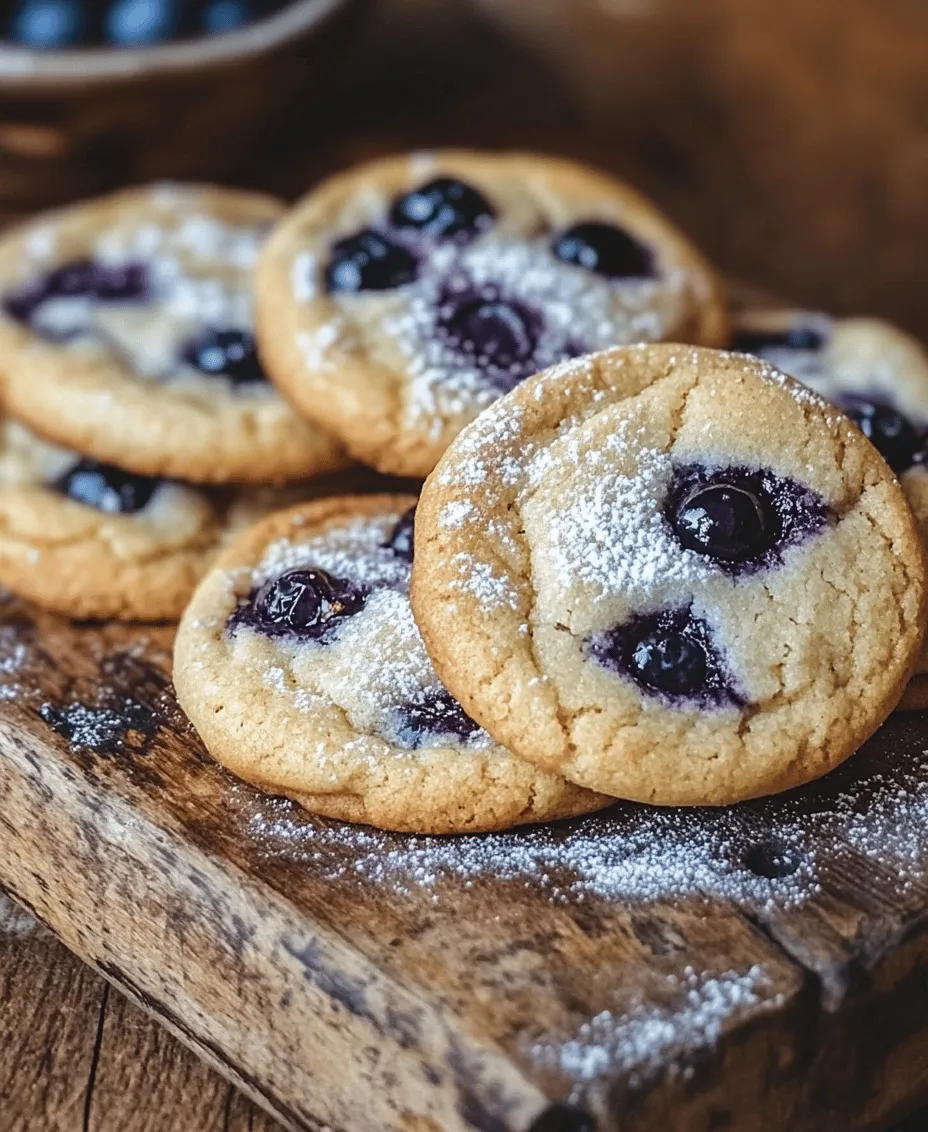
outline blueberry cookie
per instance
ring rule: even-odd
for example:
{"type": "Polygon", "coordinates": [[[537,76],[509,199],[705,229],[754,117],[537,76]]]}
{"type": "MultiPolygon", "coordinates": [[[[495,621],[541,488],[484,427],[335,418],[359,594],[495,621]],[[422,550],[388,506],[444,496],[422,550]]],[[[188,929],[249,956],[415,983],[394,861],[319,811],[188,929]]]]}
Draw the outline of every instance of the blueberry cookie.
{"type": "Polygon", "coordinates": [[[179,700],[213,756],[239,776],[271,792],[290,796],[317,813],[395,830],[440,833],[498,829],[590,811],[608,802],[514,758],[480,730],[438,682],[412,617],[407,593],[413,550],[414,496],[383,495],[325,500],[273,516],[228,549],[198,589],[179,629],[175,650],[174,680],[179,700]]]}
{"type": "Polygon", "coordinates": [[[438,674],[472,717],[515,753],[588,788],[656,804],[723,804],[786,789],[824,774],[854,751],[898,702],[921,645],[926,615],[924,551],[902,489],[874,448],[833,406],[765,363],[740,355],[673,345],[618,348],[562,365],[525,383],[464,431],[426,482],[419,508],[411,602],[438,674]]]}
{"type": "Polygon", "coordinates": [[[253,270],[259,247],[283,208],[270,198],[224,189],[161,184],[116,194],[36,218],[0,237],[0,368],[9,410],[42,435],[92,458],[145,475],[164,475],[197,482],[275,482],[306,478],[344,464],[341,448],[329,437],[300,419],[267,381],[257,359],[253,333],[253,270]]]}
{"type": "Polygon", "coordinates": [[[364,488],[359,472],[349,471],[284,488],[199,488],[160,478],[142,476],[91,460],[45,441],[12,420],[0,420],[0,584],[46,608],[79,619],[176,620],[221,546],[273,510],[327,491],[364,488]]]}
{"type": "Polygon", "coordinates": [[[536,156],[443,152],[379,160],[322,183],[280,224],[261,255],[258,277],[258,332],[260,352],[272,378],[307,418],[340,437],[355,457],[381,470],[404,475],[426,475],[459,430],[485,407],[523,379],[560,360],[618,343],[665,339],[724,345],[727,320],[713,272],[692,246],[642,197],[622,183],[571,162],[536,156]]]}
{"type": "MultiPolygon", "coordinates": [[[[928,546],[928,357],[918,341],[890,324],[874,318],[834,318],[822,313],[797,310],[747,310],[737,315],[731,348],[761,357],[796,378],[844,410],[874,444],[898,476],[918,522],[923,539],[928,546]]],[[[900,707],[928,707],[928,650],[924,650],[916,668],[916,676],[907,689],[900,707]]]]}

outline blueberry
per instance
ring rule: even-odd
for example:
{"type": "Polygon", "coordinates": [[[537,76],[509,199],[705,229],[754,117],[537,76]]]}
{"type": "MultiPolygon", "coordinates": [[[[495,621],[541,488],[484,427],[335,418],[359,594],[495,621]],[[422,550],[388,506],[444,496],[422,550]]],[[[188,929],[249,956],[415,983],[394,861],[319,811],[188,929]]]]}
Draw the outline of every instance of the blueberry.
{"type": "Polygon", "coordinates": [[[708,625],[693,614],[691,608],[683,607],[634,617],[628,622],[593,636],[586,643],[587,653],[605,667],[612,669],[629,678],[645,692],[660,695],[674,702],[689,701],[709,706],[742,706],[744,701],[732,682],[722,658],[713,645],[708,625]]]}
{"type": "Polygon", "coordinates": [[[800,864],[800,857],[794,850],[777,840],[767,840],[754,845],[747,850],[743,859],[744,864],[753,874],[769,879],[781,879],[796,873],[800,864]]]}
{"type": "Polygon", "coordinates": [[[698,487],[681,501],[670,521],[682,546],[710,557],[736,562],[742,562],[760,556],[773,545],[780,533],[776,515],[762,491],[735,484],[717,483],[698,487]]]}
{"type": "Polygon", "coordinates": [[[266,382],[266,376],[258,359],[255,340],[252,334],[246,330],[232,329],[219,330],[208,329],[199,337],[188,343],[182,350],[182,359],[205,375],[226,377],[236,385],[266,382]]]}
{"type": "Polygon", "coordinates": [[[638,681],[649,687],[677,695],[691,695],[699,691],[705,682],[707,667],[707,660],[705,648],[698,638],[686,635],[673,626],[658,626],[638,641],[631,655],[631,669],[638,681]]]}
{"type": "Polygon", "coordinates": [[[77,260],[63,265],[32,281],[19,290],[4,297],[3,306],[7,313],[19,321],[28,323],[44,302],[64,298],[83,298],[100,302],[137,302],[145,299],[149,293],[148,272],[143,264],[132,263],[118,266],[102,264],[91,260],[77,260]]]}
{"type": "Polygon", "coordinates": [[[411,747],[421,746],[427,737],[444,736],[466,739],[480,729],[479,725],[466,714],[460,704],[443,688],[431,688],[423,691],[418,698],[404,705],[401,712],[400,742],[411,747]]]}
{"type": "Polygon", "coordinates": [[[854,399],[847,402],[844,407],[846,413],[878,450],[895,473],[900,474],[917,462],[924,440],[905,416],[887,405],[872,401],[854,399]]]}
{"type": "Polygon", "coordinates": [[[414,527],[416,507],[412,506],[399,520],[393,530],[385,546],[393,551],[396,556],[407,562],[413,562],[414,546],[414,527]]]}
{"type": "Polygon", "coordinates": [[[534,371],[533,361],[541,330],[541,320],[537,313],[519,301],[503,297],[494,287],[484,287],[480,293],[466,293],[452,297],[439,304],[438,334],[445,344],[483,370],[520,379],[534,371]]]}
{"type": "Polygon", "coordinates": [[[665,519],[683,547],[713,559],[720,569],[732,575],[744,574],[778,565],[786,548],[804,541],[820,530],[828,520],[828,508],[820,497],[792,479],[778,476],[766,470],[736,466],[712,468],[694,464],[677,466],[668,488],[664,508],[665,519]]]}
{"type": "Polygon", "coordinates": [[[440,177],[399,197],[391,208],[390,219],[394,226],[419,230],[437,239],[474,235],[490,226],[495,215],[491,205],[479,191],[456,178],[440,177]]]}
{"type": "Polygon", "coordinates": [[[271,635],[291,633],[311,639],[320,639],[340,621],[361,609],[366,599],[366,594],[352,583],[319,569],[303,568],[288,571],[266,582],[232,618],[237,623],[244,623],[271,635]]]}
{"type": "Polygon", "coordinates": [[[82,459],[52,485],[58,491],[81,503],[107,513],[133,514],[145,509],[162,481],[156,478],[140,476],[88,459],[82,459]]]}
{"type": "Polygon", "coordinates": [[[202,12],[200,22],[202,30],[208,34],[219,34],[235,30],[255,21],[260,16],[253,5],[246,0],[208,0],[202,12]]]}
{"type": "Polygon", "coordinates": [[[554,241],[553,253],[560,260],[581,267],[610,279],[631,278],[653,278],[656,272],[654,254],[625,230],[607,223],[591,221],[577,224],[560,234],[554,241]]]}
{"type": "Polygon", "coordinates": [[[129,47],[143,47],[166,41],[177,36],[184,28],[185,7],[182,0],[113,0],[104,17],[103,25],[105,37],[116,46],[129,47]]]}
{"type": "Polygon", "coordinates": [[[813,352],[820,350],[825,345],[825,335],[820,331],[813,328],[799,325],[782,330],[763,330],[741,329],[734,332],[730,346],[733,351],[762,356],[766,351],[778,349],[813,352]]]}
{"type": "Polygon", "coordinates": [[[51,50],[71,47],[85,41],[89,37],[90,23],[88,5],[82,0],[24,0],[13,12],[8,29],[8,37],[11,41],[33,49],[51,50]]]}
{"type": "Polygon", "coordinates": [[[381,291],[396,288],[413,281],[417,274],[417,261],[409,251],[369,228],[334,243],[330,260],[325,273],[326,285],[329,292],[381,291]]]}

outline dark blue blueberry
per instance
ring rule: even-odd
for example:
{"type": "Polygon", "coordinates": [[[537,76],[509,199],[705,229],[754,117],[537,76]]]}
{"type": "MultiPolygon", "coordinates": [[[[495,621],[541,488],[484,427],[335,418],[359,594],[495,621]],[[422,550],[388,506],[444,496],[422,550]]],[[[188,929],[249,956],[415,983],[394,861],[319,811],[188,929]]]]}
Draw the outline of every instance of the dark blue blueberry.
{"type": "Polygon", "coordinates": [[[725,468],[708,468],[701,465],[685,465],[675,469],[668,491],[664,511],[666,519],[681,544],[686,548],[714,559],[720,568],[731,574],[751,572],[780,564],[785,548],[801,542],[821,529],[828,520],[827,506],[817,495],[793,480],[766,471],[737,466],[725,468]]]}
{"type": "Polygon", "coordinates": [[[90,28],[89,7],[83,0],[24,0],[13,12],[9,25],[7,35],[11,41],[33,49],[50,50],[72,47],[88,39],[90,28]]]}
{"type": "Polygon", "coordinates": [[[271,636],[291,634],[315,640],[325,637],[340,621],[362,609],[367,594],[348,580],[336,577],[320,569],[302,568],[291,570],[265,583],[232,616],[230,628],[246,625],[271,636]]]}
{"type": "Polygon", "coordinates": [[[653,252],[637,240],[625,230],[604,222],[589,221],[577,224],[560,234],[554,241],[553,253],[560,260],[581,267],[610,279],[631,278],[653,278],[657,272],[653,252]]]}
{"type": "Polygon", "coordinates": [[[449,293],[439,302],[437,329],[438,337],[465,361],[472,363],[503,388],[510,388],[536,371],[535,355],[542,328],[542,322],[539,313],[520,301],[504,296],[494,285],[487,285],[478,292],[467,290],[449,293]]]}
{"type": "Polygon", "coordinates": [[[400,710],[399,742],[405,746],[416,748],[442,736],[465,740],[479,729],[479,725],[469,717],[459,703],[443,688],[431,688],[423,691],[417,699],[406,704],[400,710]]]}
{"type": "Polygon", "coordinates": [[[779,534],[779,525],[776,514],[765,493],[734,484],[717,483],[696,488],[678,504],[671,521],[680,543],[687,548],[714,558],[739,562],[758,557],[773,545],[779,534]]]}
{"type": "Polygon", "coordinates": [[[199,371],[210,376],[224,376],[236,384],[260,383],[267,380],[258,358],[255,340],[250,332],[237,329],[216,330],[211,328],[186,345],[182,351],[183,359],[199,371]]]}
{"type": "Polygon", "coordinates": [[[104,512],[128,514],[137,513],[146,507],[163,481],[155,478],[136,475],[89,459],[83,459],[62,476],[52,487],[75,500],[104,512]]]}
{"type": "Polygon", "coordinates": [[[104,16],[103,27],[105,37],[112,44],[123,47],[143,47],[167,41],[179,35],[185,29],[186,17],[186,7],[183,0],[114,0],[104,16]]]}
{"type": "Polygon", "coordinates": [[[778,840],[767,840],[751,846],[744,854],[743,863],[753,874],[769,879],[780,879],[790,876],[798,870],[800,863],[799,853],[778,840]]]}
{"type": "Polygon", "coordinates": [[[249,0],[208,0],[202,12],[200,23],[202,30],[208,34],[220,34],[238,29],[258,19],[260,14],[249,0]]]}
{"type": "Polygon", "coordinates": [[[925,439],[905,416],[890,406],[880,402],[858,398],[846,398],[842,406],[849,417],[878,450],[895,473],[900,474],[919,461],[925,439]]]}
{"type": "Polygon", "coordinates": [[[412,562],[414,553],[414,527],[416,507],[412,506],[398,521],[385,545],[398,557],[407,562],[412,562]]]}
{"type": "Polygon", "coordinates": [[[43,303],[56,299],[78,297],[100,302],[139,302],[147,298],[149,293],[148,273],[144,264],[108,265],[87,259],[68,263],[32,281],[23,288],[4,297],[3,304],[5,311],[18,321],[29,323],[43,303]]]}
{"type": "Polygon", "coordinates": [[[626,623],[592,637],[587,642],[588,653],[601,664],[629,678],[644,691],[664,698],[673,703],[693,702],[706,706],[743,706],[744,700],[736,689],[722,658],[713,645],[708,625],[686,607],[637,616],[626,623]]]}
{"type": "Polygon", "coordinates": [[[735,331],[732,337],[730,347],[733,351],[762,356],[767,351],[775,349],[784,349],[813,352],[820,350],[825,345],[825,335],[819,330],[807,326],[797,325],[781,330],[757,330],[744,328],[735,331]]]}
{"type": "Polygon", "coordinates": [[[419,230],[436,239],[448,239],[458,237],[472,237],[492,224],[495,215],[491,205],[479,191],[456,178],[440,177],[399,197],[391,208],[390,219],[394,226],[419,230]]]}
{"type": "Polygon", "coordinates": [[[372,229],[367,229],[335,243],[325,273],[326,285],[329,292],[381,291],[396,288],[412,282],[416,278],[418,265],[411,252],[372,229]]]}

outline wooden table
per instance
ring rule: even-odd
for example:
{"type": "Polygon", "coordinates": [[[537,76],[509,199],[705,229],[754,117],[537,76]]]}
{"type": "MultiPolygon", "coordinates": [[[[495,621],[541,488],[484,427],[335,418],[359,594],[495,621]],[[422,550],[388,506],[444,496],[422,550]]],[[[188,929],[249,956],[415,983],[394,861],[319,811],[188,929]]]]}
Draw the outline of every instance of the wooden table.
{"type": "Polygon", "coordinates": [[[0,895],[0,1127],[5,1132],[275,1132],[280,1126],[165,1032],[153,1019],[136,1008],[66,950],[50,933],[0,895]]]}

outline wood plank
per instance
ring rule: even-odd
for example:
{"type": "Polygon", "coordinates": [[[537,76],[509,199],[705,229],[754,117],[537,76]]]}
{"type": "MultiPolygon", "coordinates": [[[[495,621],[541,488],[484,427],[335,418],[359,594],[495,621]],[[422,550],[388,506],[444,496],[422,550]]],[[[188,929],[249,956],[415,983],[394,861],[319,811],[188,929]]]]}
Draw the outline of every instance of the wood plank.
{"type": "MultiPolygon", "coordinates": [[[[414,1132],[549,1129],[579,1106],[600,1129],[754,1129],[762,1112],[764,1132],[870,1128],[914,1102],[927,1081],[928,1039],[922,1028],[928,990],[921,845],[883,898],[845,892],[861,861],[837,894],[824,869],[780,883],[756,878],[740,861],[771,828],[810,821],[812,864],[835,855],[849,829],[834,825],[836,780],[792,800],[716,813],[666,813],[621,805],[608,815],[531,833],[451,840],[402,838],[326,823],[236,782],[210,761],[175,705],[167,678],[169,633],[108,626],[76,628],[11,603],[0,636],[0,877],[76,951],[291,1127],[414,1132]],[[817,956],[841,950],[845,962],[867,972],[831,1000],[817,956]],[[829,816],[829,821],[811,821],[809,806],[829,816]],[[793,940],[810,941],[803,957],[793,940]]],[[[891,725],[858,764],[858,779],[869,781],[868,757],[887,767],[915,759],[925,722],[891,725]]],[[[888,819],[917,814],[918,789],[876,792],[888,819]]],[[[126,1062],[110,1068],[110,1096],[119,1089],[126,1062]]],[[[868,852],[859,853],[875,880],[886,881],[868,852]]],[[[177,1080],[199,1080],[182,1065],[177,1080]]],[[[838,796],[859,789],[854,775],[838,796]]]]}
{"type": "Polygon", "coordinates": [[[56,939],[15,907],[0,892],[0,1092],[3,1132],[75,1132],[83,1126],[86,1087],[94,1057],[95,1039],[104,985],[98,976],[72,958],[56,939]]]}
{"type": "Polygon", "coordinates": [[[67,950],[52,935],[0,893],[0,1127],[6,1132],[198,1132],[279,1132],[279,1126],[175,1040],[148,1015],[137,1009],[67,950]]]}

